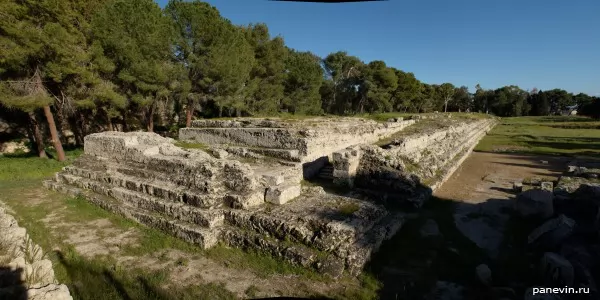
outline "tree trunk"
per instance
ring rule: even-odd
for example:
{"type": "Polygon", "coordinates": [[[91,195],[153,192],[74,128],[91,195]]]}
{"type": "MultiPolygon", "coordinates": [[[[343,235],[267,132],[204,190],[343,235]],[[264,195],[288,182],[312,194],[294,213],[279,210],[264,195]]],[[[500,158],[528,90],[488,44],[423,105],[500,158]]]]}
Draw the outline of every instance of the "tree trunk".
{"type": "Polygon", "coordinates": [[[43,107],[43,108],[49,127],[53,144],[57,152],[57,156],[58,161],[64,161],[65,159],[65,154],[60,140],[59,139],[57,129],[55,123],[54,118],[49,105],[47,105],[43,107]]]}
{"type": "Polygon", "coordinates": [[[80,127],[76,118],[77,117],[72,116],[68,118],[68,120],[69,126],[74,135],[75,141],[76,146],[79,147],[83,146],[84,142],[83,136],[84,138],[84,136],[80,129],[80,127]]]}
{"type": "Polygon", "coordinates": [[[147,131],[149,132],[153,132],[154,118],[153,120],[154,115],[155,107],[154,103],[150,105],[147,117],[147,131]]]}
{"type": "Polygon", "coordinates": [[[109,131],[115,131],[112,121],[111,117],[109,116],[107,116],[107,127],[109,131]]]}
{"type": "Polygon", "coordinates": [[[33,132],[33,136],[35,140],[35,146],[38,154],[40,158],[48,158],[48,157],[44,149],[43,135],[42,134],[39,127],[39,124],[36,118],[34,113],[29,113],[30,121],[31,128],[33,132]]]}
{"type": "Polygon", "coordinates": [[[191,127],[191,123],[193,114],[193,100],[188,100],[187,106],[186,109],[186,126],[187,128],[191,127]]]}

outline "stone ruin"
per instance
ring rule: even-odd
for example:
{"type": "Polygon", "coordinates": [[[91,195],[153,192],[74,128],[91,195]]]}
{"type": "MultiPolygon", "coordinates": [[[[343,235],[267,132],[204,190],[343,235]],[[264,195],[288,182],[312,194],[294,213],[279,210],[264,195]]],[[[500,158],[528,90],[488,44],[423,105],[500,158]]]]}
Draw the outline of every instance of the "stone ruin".
{"type": "MultiPolygon", "coordinates": [[[[585,291],[585,295],[563,295],[557,299],[598,299],[600,295],[598,288],[600,273],[600,178],[600,162],[596,161],[576,160],[568,164],[568,169],[559,179],[554,188],[554,182],[543,182],[539,180],[532,180],[532,188],[519,194],[516,200],[515,207],[520,216],[538,225],[535,229],[530,232],[526,242],[528,251],[527,255],[535,267],[537,276],[536,280],[538,287],[551,288],[561,288],[566,286],[578,290],[585,291]]],[[[526,292],[525,299],[539,299],[532,296],[531,289],[526,292]]]]}
{"type": "Polygon", "coordinates": [[[32,241],[25,228],[19,226],[15,218],[12,216],[13,212],[6,207],[4,203],[0,202],[0,262],[2,262],[0,269],[0,299],[54,300],[72,300],[68,287],[66,285],[57,283],[51,261],[47,257],[43,249],[32,241]]]}
{"type": "Polygon", "coordinates": [[[392,237],[404,223],[406,207],[420,207],[435,188],[449,176],[495,123],[494,119],[450,118],[443,117],[429,120],[405,120],[397,118],[382,122],[356,118],[319,118],[296,120],[242,118],[229,120],[196,120],[192,127],[180,129],[179,140],[195,144],[202,149],[181,148],[175,140],[141,132],[104,132],[85,136],[84,155],[55,175],[54,179],[45,182],[46,187],[84,198],[106,209],[206,248],[221,244],[260,251],[304,267],[337,277],[344,273],[358,274],[383,241],[392,237]],[[336,185],[346,187],[332,192],[328,188],[336,185]],[[427,122],[438,124],[433,129],[427,122]]]}

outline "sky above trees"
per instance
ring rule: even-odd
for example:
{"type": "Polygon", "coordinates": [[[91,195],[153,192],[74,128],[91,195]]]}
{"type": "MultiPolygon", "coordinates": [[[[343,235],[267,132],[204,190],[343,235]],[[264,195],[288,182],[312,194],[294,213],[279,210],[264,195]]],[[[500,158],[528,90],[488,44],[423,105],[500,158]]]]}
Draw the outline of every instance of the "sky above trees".
{"type": "MultiPolygon", "coordinates": [[[[476,84],[493,89],[508,85],[517,85],[526,89],[538,88],[544,90],[560,87],[572,93],[582,92],[591,95],[600,95],[600,21],[597,15],[600,11],[600,1],[594,0],[565,1],[561,0],[494,1],[464,0],[447,1],[437,0],[410,1],[392,0],[380,2],[328,4],[276,2],[264,0],[208,0],[207,2],[217,7],[222,15],[238,25],[265,22],[273,35],[282,35],[290,48],[312,52],[322,57],[342,49],[364,61],[383,60],[387,65],[413,73],[423,82],[439,84],[449,82],[457,86],[467,85],[473,93],[476,84]]],[[[166,0],[156,0],[163,8],[166,0]]]]}

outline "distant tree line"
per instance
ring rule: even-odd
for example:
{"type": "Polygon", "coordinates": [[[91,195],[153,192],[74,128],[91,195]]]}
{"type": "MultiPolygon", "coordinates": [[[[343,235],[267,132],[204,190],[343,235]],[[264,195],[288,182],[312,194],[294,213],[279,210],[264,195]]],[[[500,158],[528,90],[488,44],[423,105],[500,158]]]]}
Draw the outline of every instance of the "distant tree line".
{"type": "Polygon", "coordinates": [[[272,37],[266,24],[235,25],[221,16],[217,9],[204,2],[171,0],[163,10],[153,0],[8,0],[0,3],[0,119],[25,129],[32,144],[40,156],[45,156],[45,142],[49,136],[61,159],[65,158],[61,147],[66,131],[73,132],[77,143],[82,144],[84,136],[92,132],[107,130],[128,131],[132,130],[163,131],[189,125],[194,117],[270,116],[283,113],[309,115],[335,114],[340,115],[387,112],[475,111],[504,116],[545,115],[557,113],[571,105],[579,105],[581,113],[598,116],[600,109],[600,99],[583,94],[573,95],[558,89],[546,91],[525,91],[514,85],[485,91],[479,85],[473,95],[465,86],[457,87],[449,83],[429,84],[421,82],[411,73],[389,67],[382,61],[365,62],[342,51],[321,58],[309,52],[300,52],[286,46],[281,36],[272,37]]]}

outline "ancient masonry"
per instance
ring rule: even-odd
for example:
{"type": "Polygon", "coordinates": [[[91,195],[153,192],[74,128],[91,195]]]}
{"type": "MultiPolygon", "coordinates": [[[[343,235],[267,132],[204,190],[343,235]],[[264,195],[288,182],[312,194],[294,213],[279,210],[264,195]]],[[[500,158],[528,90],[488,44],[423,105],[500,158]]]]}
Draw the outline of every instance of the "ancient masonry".
{"type": "Polygon", "coordinates": [[[45,253],[38,245],[34,244],[26,232],[25,228],[19,227],[17,222],[12,215],[8,214],[7,210],[1,202],[0,204],[0,263],[3,267],[0,268],[0,299],[56,300],[72,300],[68,288],[64,285],[58,284],[56,281],[51,261],[45,257],[45,253]]]}
{"type": "Polygon", "coordinates": [[[435,187],[447,177],[495,123],[493,119],[455,119],[441,117],[435,119],[436,129],[425,126],[430,120],[415,120],[391,119],[383,123],[357,118],[320,118],[297,120],[263,119],[207,120],[194,121],[192,127],[179,130],[179,140],[195,144],[201,149],[180,148],[174,140],[149,133],[106,132],[85,137],[85,154],[44,184],[49,188],[80,196],[106,209],[164,231],[205,248],[218,244],[262,251],[295,264],[312,268],[335,277],[347,272],[356,276],[383,241],[394,235],[404,222],[404,214],[397,204],[419,207],[435,187]],[[347,187],[328,189],[336,184],[347,187]]]}
{"type": "Polygon", "coordinates": [[[527,185],[519,184],[514,185],[517,190],[523,190],[516,199],[515,209],[521,216],[527,218],[530,223],[540,225],[529,233],[526,243],[528,252],[526,255],[536,267],[535,279],[538,285],[527,290],[524,299],[534,299],[533,290],[538,287],[553,288],[568,287],[583,291],[584,295],[572,299],[600,299],[600,292],[598,288],[600,281],[600,218],[600,161],[580,158],[568,163],[568,169],[559,179],[555,187],[553,182],[544,182],[539,178],[532,178],[527,185]]]}

